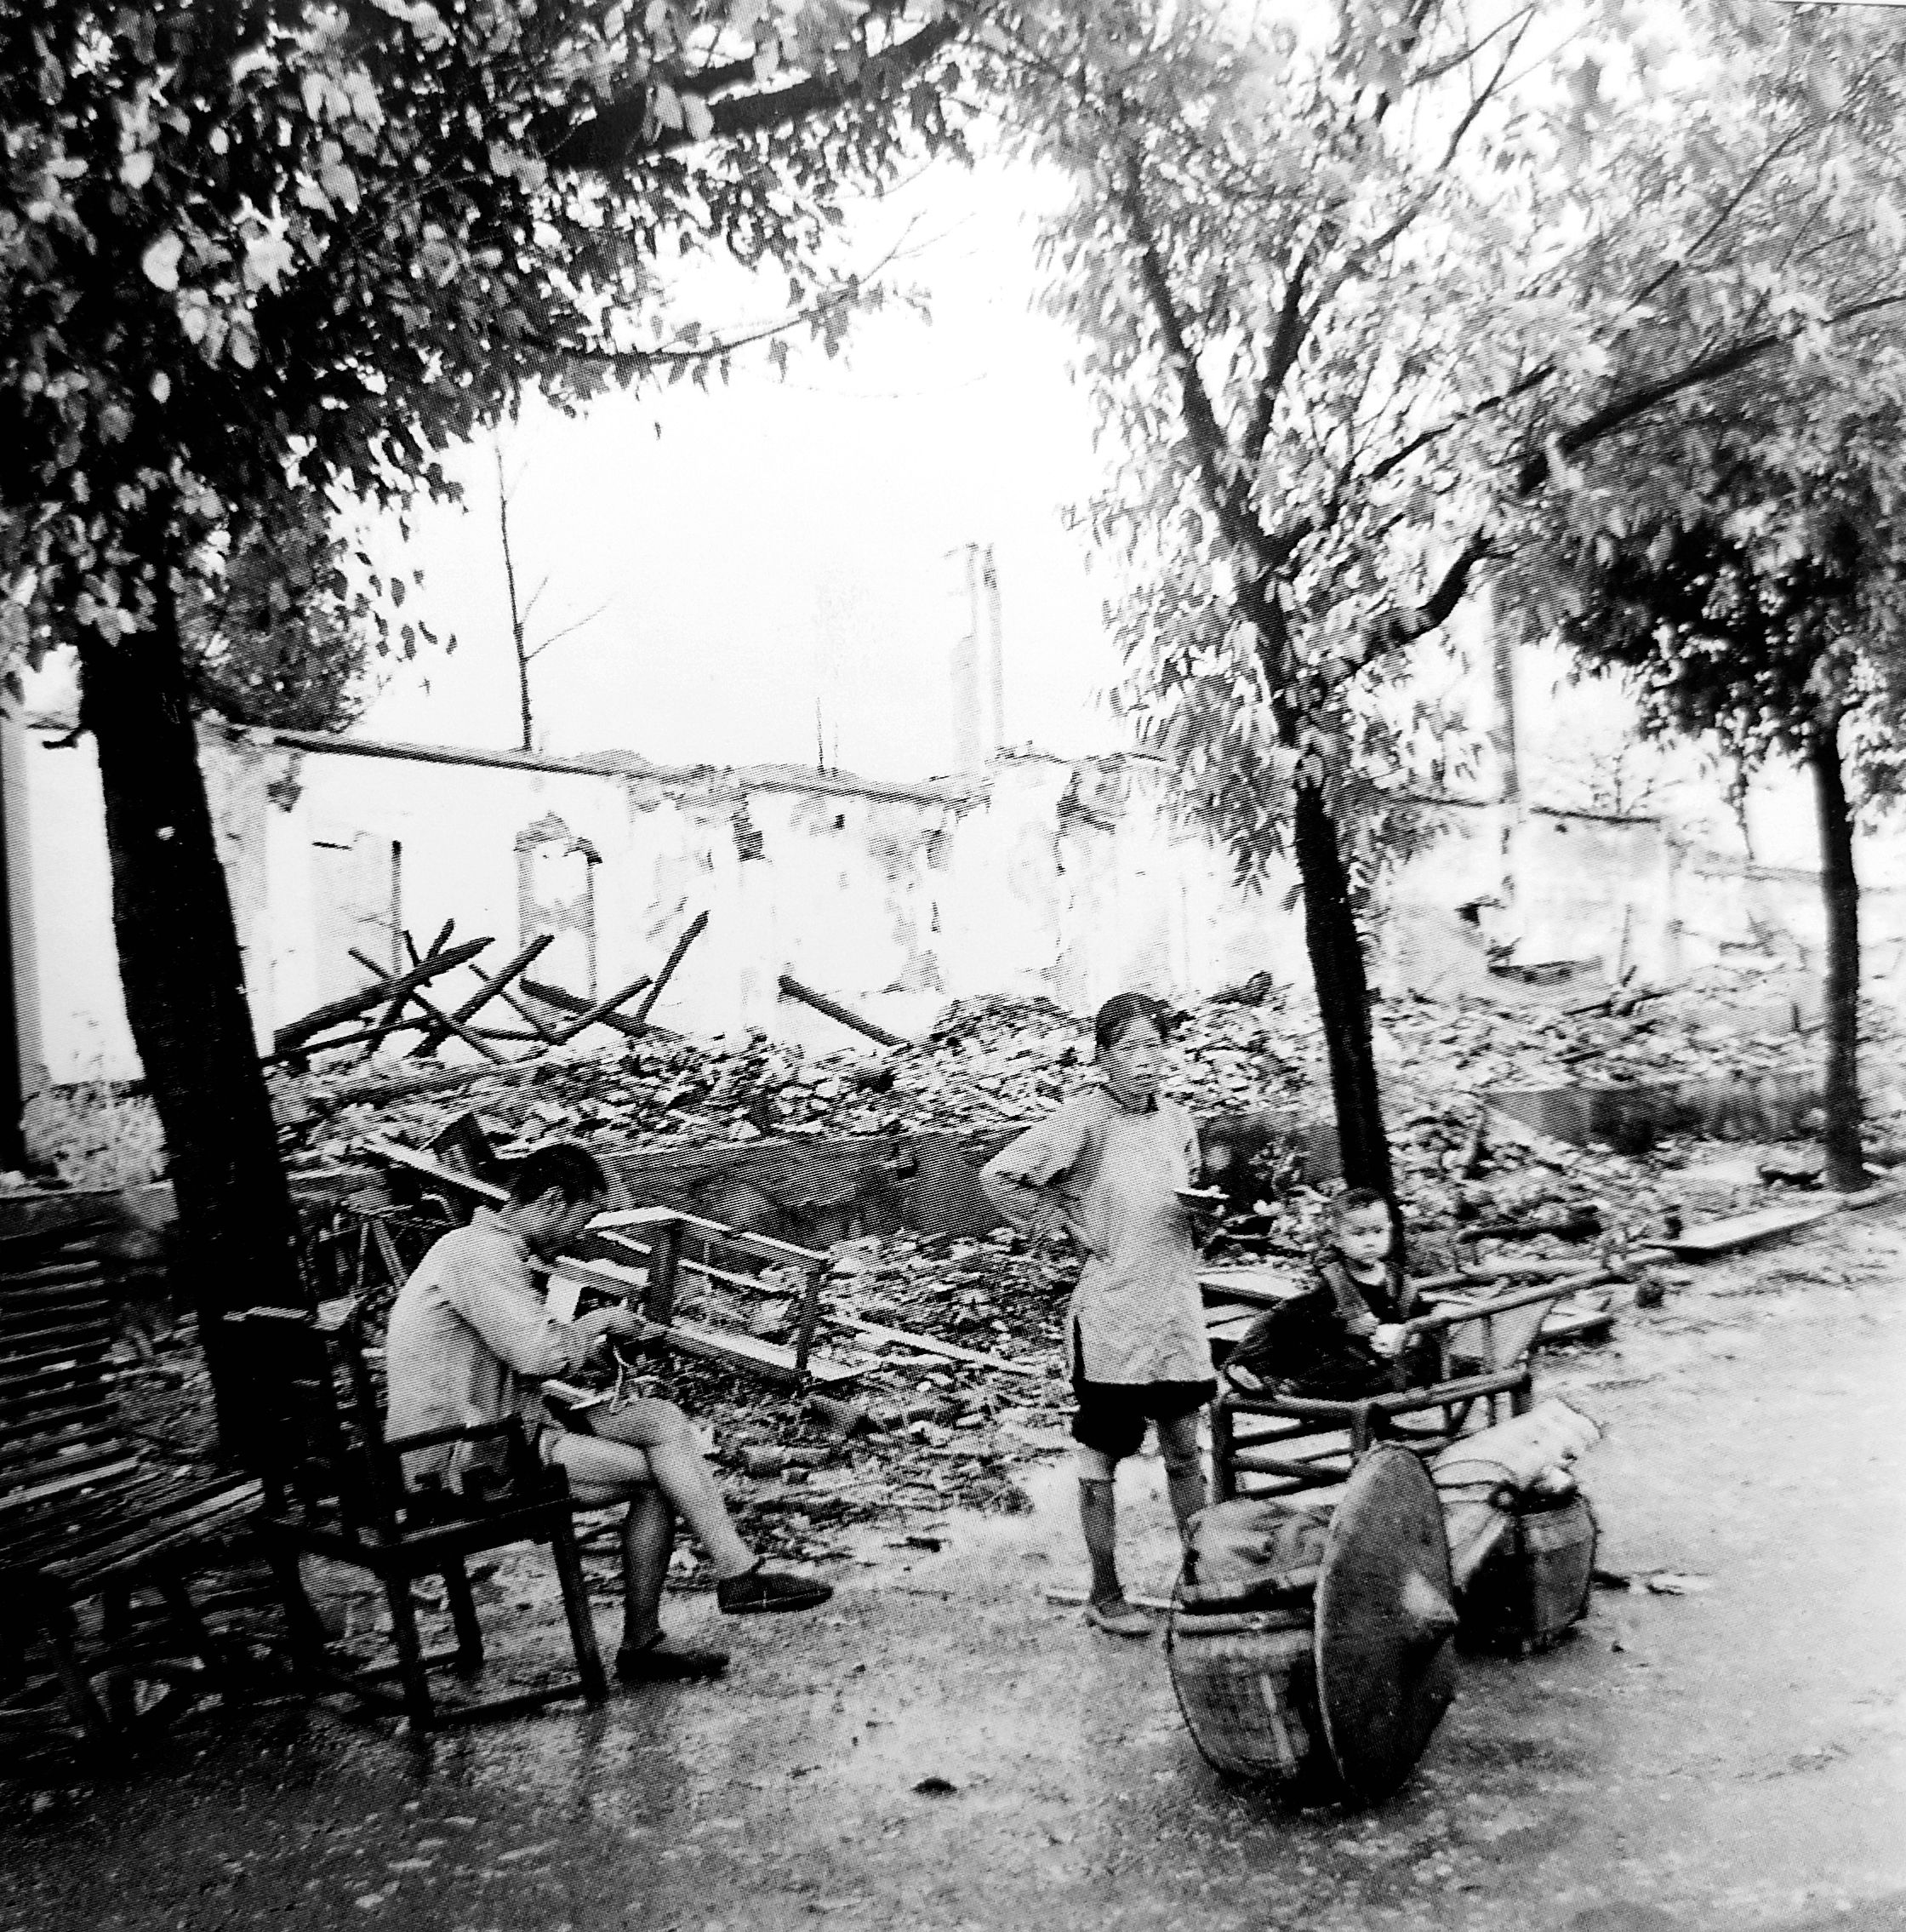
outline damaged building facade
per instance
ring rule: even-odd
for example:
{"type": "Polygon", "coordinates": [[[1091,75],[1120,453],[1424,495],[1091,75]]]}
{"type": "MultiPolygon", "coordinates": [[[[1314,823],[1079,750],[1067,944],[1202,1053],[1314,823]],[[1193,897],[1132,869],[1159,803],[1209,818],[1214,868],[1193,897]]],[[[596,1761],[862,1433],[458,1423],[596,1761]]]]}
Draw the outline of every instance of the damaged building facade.
{"type": "MultiPolygon", "coordinates": [[[[1280,866],[1259,892],[1241,890],[1224,849],[1173,812],[1169,769],[1142,755],[1075,762],[1033,753],[995,757],[979,773],[916,784],[870,780],[792,767],[667,769],[625,752],[574,757],[403,745],[206,725],[201,754],[229,880],[262,1050],[277,1026],[364,982],[351,952],[398,963],[407,931],[422,946],[449,919],[460,938],[490,935],[507,946],[551,932],[538,975],[592,997],[655,968],[688,921],[705,909],[710,923],[654,1016],[681,1030],[721,1035],[753,1027],[821,1049],[847,1043],[835,1022],[779,996],[788,973],[899,1032],[919,1031],[952,997],[1041,995],[1078,1012],[1125,985],[1195,997],[1264,971],[1301,986],[1307,978],[1293,873],[1280,866]]],[[[1576,962],[1660,982],[1733,952],[1818,963],[1818,884],[1806,871],[1751,867],[1678,842],[1661,820],[1449,802],[1436,839],[1386,883],[1376,966],[1387,989],[1452,992],[1481,975],[1488,950],[1524,963],[1576,962]]],[[[13,723],[5,746],[15,1013],[26,1088],[138,1074],[119,989],[98,780],[88,744],[66,728],[13,723]]],[[[1906,923],[1878,867],[1867,896],[1868,968],[1881,993],[1906,942],[1906,923]]]]}

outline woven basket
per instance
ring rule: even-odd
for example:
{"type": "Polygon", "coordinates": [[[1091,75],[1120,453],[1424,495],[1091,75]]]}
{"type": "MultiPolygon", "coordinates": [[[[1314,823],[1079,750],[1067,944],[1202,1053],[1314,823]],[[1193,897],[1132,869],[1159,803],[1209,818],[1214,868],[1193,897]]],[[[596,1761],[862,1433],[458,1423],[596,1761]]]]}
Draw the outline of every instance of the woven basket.
{"type": "Polygon", "coordinates": [[[1462,1602],[1464,1642],[1475,1648],[1521,1652],[1548,1648],[1588,1611],[1598,1529],[1588,1500],[1578,1493],[1559,1500],[1528,1499],[1514,1513],[1510,1535],[1471,1581],[1462,1602]]]}
{"type": "Polygon", "coordinates": [[[1219,1771],[1239,1776],[1290,1781],[1306,1775],[1323,1752],[1317,1706],[1310,1605],[1307,1603],[1231,1615],[1196,1615],[1174,1603],[1165,1646],[1172,1681],[1184,1718],[1201,1754],[1219,1771]]]}

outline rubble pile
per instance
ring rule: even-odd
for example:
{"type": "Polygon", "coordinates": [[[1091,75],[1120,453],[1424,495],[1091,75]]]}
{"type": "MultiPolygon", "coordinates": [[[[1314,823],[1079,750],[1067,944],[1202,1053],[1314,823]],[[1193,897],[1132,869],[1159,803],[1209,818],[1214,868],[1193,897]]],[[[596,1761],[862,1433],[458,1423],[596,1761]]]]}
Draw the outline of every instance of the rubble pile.
{"type": "MultiPolygon", "coordinates": [[[[861,1368],[861,1376],[843,1396],[867,1422],[850,1440],[823,1420],[801,1420],[784,1393],[748,1383],[710,1365],[672,1359],[666,1379],[676,1398],[714,1423],[714,1455],[724,1470],[724,1485],[754,1534],[785,1553],[820,1554],[834,1528],[877,1519],[932,1518],[956,1506],[1015,1513],[1030,1506],[1013,1472],[1030,1458],[1064,1446],[1070,1403],[1062,1347],[1064,1315],[1076,1266],[1059,1249],[1032,1250],[1005,1231],[979,1240],[911,1233],[842,1242],[834,1248],[824,1308],[963,1346],[1031,1370],[1023,1375],[956,1360],[823,1323],[817,1342],[828,1356],[861,1368]]],[[[782,1339],[791,1331],[792,1299],[750,1301],[745,1292],[712,1283],[690,1292],[700,1318],[782,1339]]]]}
{"type": "MultiPolygon", "coordinates": [[[[448,1093],[334,1103],[356,1076],[278,1077],[273,1093],[288,1153],[303,1165],[332,1164],[357,1157],[368,1140],[390,1137],[419,1145],[471,1108],[499,1147],[565,1136],[613,1146],[707,1146],[773,1137],[882,1135],[1002,1128],[1039,1118],[1087,1078],[1093,1051],[1087,1023],[1045,1001],[990,998],[954,1003],[924,1042],[871,1055],[860,1048],[819,1056],[753,1033],[737,1043],[656,1037],[609,1051],[550,1055],[528,1076],[503,1071],[448,1093]]],[[[1464,1117],[1487,1089],[1816,1072],[1822,1052],[1818,1028],[1741,1030],[1713,1016],[1752,991],[1716,973],[1665,996],[1622,992],[1590,1003],[1572,987],[1443,1003],[1413,997],[1378,1008],[1377,1046],[1390,1112],[1399,1122],[1423,1113],[1464,1117]]],[[[1220,996],[1189,1009],[1177,1034],[1170,1091],[1201,1116],[1270,1110],[1327,1117],[1327,1083],[1320,1030],[1308,999],[1258,981],[1242,997],[1220,996]]],[[[1873,1008],[1863,1016],[1867,1066],[1897,1088],[1906,1043],[1891,1011],[1873,1008]]]]}

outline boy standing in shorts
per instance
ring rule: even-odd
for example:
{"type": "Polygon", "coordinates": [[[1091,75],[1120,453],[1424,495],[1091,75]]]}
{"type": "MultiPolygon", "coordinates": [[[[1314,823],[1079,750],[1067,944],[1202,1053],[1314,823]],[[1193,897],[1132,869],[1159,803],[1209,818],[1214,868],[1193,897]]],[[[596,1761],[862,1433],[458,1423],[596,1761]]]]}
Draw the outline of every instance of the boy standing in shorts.
{"type": "Polygon", "coordinates": [[[1087,1257],[1068,1310],[1069,1356],[1076,1405],[1071,1432],[1077,1443],[1081,1525],[1093,1571],[1087,1619],[1110,1634],[1137,1638],[1150,1633],[1151,1620],[1125,1599],[1116,1563],[1116,1465],[1140,1447],[1148,1421],[1156,1426],[1172,1506],[1181,1532],[1207,1500],[1197,1422],[1216,1387],[1197,1277],[1192,1215],[1178,1192],[1195,1186],[1201,1159],[1190,1114],[1160,1095],[1167,1015],[1161,1002],[1129,992],[1106,1002],[1093,1021],[1100,1083],[1015,1140],[985,1167],[980,1180],[990,1201],[1023,1233],[1066,1228],[1087,1257]]]}

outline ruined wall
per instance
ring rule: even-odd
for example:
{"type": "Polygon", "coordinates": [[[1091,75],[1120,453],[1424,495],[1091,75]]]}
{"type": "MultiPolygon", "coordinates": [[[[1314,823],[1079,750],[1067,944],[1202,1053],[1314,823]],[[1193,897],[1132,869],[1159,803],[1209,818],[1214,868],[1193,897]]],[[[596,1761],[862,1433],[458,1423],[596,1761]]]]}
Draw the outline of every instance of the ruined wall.
{"type": "MultiPolygon", "coordinates": [[[[573,759],[397,747],[208,729],[203,754],[263,1046],[275,1026],[362,982],[348,950],[387,963],[400,925],[423,945],[450,918],[460,937],[494,936],[495,961],[539,929],[558,935],[535,971],[582,994],[604,993],[656,967],[687,921],[706,909],[710,923],[655,1012],[663,1022],[701,1033],[753,1027],[818,1047],[852,1042],[838,1025],[777,995],[786,971],[901,1032],[922,1029],[948,999],[987,993],[1044,996],[1080,1012],[1126,985],[1203,995],[1259,971],[1304,986],[1302,922],[1286,866],[1253,895],[1235,888],[1228,857],[1171,811],[1169,775],[1156,760],[1007,757],[980,779],[906,785],[865,782],[788,769],[665,770],[627,753],[573,759]]],[[[1378,985],[1447,993],[1483,982],[1487,941],[1513,940],[1522,959],[1624,960],[1659,981],[1778,929],[1817,962],[1818,895],[1806,874],[1743,872],[1675,846],[1657,821],[1452,806],[1441,837],[1390,882],[1375,952],[1378,985]]],[[[29,1076],[60,1082],[137,1074],[120,999],[97,778],[89,746],[48,731],[16,739],[9,771],[26,797],[26,958],[15,978],[35,996],[21,1026],[29,1076]]],[[[1906,899],[1877,864],[1867,868],[1870,963],[1897,963],[1906,946],[1906,899]]]]}
{"type": "MultiPolygon", "coordinates": [[[[1167,813],[1165,774],[1142,758],[1080,767],[1041,757],[1006,761],[986,780],[881,785],[776,768],[734,772],[660,770],[626,754],[568,761],[485,753],[466,757],[208,729],[202,751],[263,1048],[275,1026],[362,983],[351,949],[387,963],[402,929],[423,945],[450,918],[460,937],[494,936],[497,958],[539,929],[558,935],[534,971],[583,994],[604,993],[654,968],[695,912],[711,919],[655,1016],[684,1030],[714,1032],[750,1026],[821,1047],[850,1040],[835,1023],[778,995],[782,972],[828,991],[898,1031],[923,1028],[950,998],[987,992],[1045,995],[1076,1009],[1127,984],[1203,992],[1264,966],[1292,977],[1301,969],[1300,924],[1275,894],[1248,900],[1231,889],[1224,860],[1167,813]]],[[[120,1000],[95,765],[85,740],[58,748],[52,730],[28,736],[23,755],[33,878],[28,926],[43,993],[34,1011],[38,1077],[57,1082],[137,1075],[120,1000]]]]}

